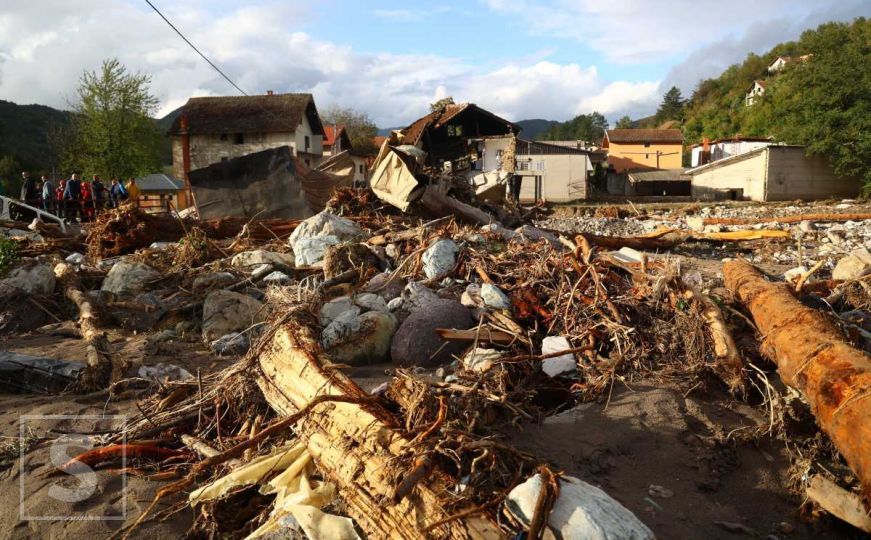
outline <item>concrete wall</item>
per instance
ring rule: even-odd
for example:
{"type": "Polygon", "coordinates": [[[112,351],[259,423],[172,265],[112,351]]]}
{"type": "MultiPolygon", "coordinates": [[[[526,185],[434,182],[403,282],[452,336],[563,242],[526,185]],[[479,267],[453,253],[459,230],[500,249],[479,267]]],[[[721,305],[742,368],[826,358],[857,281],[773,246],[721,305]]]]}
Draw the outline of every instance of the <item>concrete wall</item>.
{"type": "Polygon", "coordinates": [[[657,169],[677,169],[682,167],[682,144],[659,144],[651,143],[648,148],[641,144],[622,144],[609,142],[607,161],[620,173],[624,172],[629,169],[646,168],[657,169]],[[657,150],[661,153],[657,161],[657,150]]]}
{"type": "Polygon", "coordinates": [[[715,161],[721,159],[745,153],[762,147],[769,146],[771,143],[767,141],[725,141],[711,144],[711,161],[715,161]]]}
{"type": "MultiPolygon", "coordinates": [[[[586,199],[588,194],[587,187],[588,157],[583,154],[559,154],[557,155],[542,155],[532,156],[534,160],[544,162],[544,170],[535,172],[539,175],[541,198],[549,202],[564,202],[581,199],[586,199]]],[[[521,202],[534,202],[536,194],[535,190],[536,182],[534,176],[523,176],[521,191],[521,202]]]]}
{"type": "Polygon", "coordinates": [[[771,147],[767,150],[768,156],[767,200],[817,199],[835,197],[855,197],[861,188],[858,179],[836,176],[832,170],[826,157],[821,155],[806,156],[803,148],[787,147],[771,147]]]}
{"type": "Polygon", "coordinates": [[[491,171],[499,169],[500,162],[499,157],[499,152],[508,148],[510,141],[510,137],[505,137],[503,138],[496,138],[486,139],[485,144],[485,150],[483,158],[483,171],[491,171]]]}
{"type": "Polygon", "coordinates": [[[717,193],[726,190],[743,190],[743,198],[758,201],[765,201],[765,182],[767,167],[767,152],[763,151],[737,158],[733,162],[718,166],[713,164],[707,169],[692,174],[692,196],[699,199],[712,199],[717,198],[717,193]]]}
{"type": "Polygon", "coordinates": [[[351,155],[354,165],[354,176],[353,180],[355,185],[362,186],[368,186],[368,170],[366,166],[366,160],[364,157],[351,155]]]}
{"type": "Polygon", "coordinates": [[[756,201],[768,201],[802,199],[808,200],[835,197],[852,197],[858,194],[860,187],[859,180],[835,176],[824,156],[805,156],[803,148],[770,146],[745,158],[739,157],[730,162],[692,174],[692,192],[694,197],[701,199],[716,198],[719,191],[743,189],[743,198],[756,201]]]}

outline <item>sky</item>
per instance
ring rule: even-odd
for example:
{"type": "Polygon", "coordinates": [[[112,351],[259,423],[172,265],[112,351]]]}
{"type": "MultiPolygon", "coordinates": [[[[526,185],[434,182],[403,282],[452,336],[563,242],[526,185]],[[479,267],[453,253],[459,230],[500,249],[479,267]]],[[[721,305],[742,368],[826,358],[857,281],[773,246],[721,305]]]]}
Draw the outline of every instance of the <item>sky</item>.
{"type": "MultiPolygon", "coordinates": [[[[506,0],[423,1],[343,0],[151,0],[199,48],[247,93],[310,92],[320,110],[335,105],[364,111],[381,127],[405,126],[428,111],[428,104],[450,95],[458,102],[471,101],[510,120],[541,118],[562,121],[597,110],[613,122],[623,115],[639,118],[653,113],[666,90],[675,84],[688,97],[699,80],[716,75],[751,52],[763,53],[779,42],[797,38],[802,31],[832,20],[849,21],[858,16],[871,16],[871,0],[506,0]]],[[[0,99],[70,109],[82,71],[97,69],[104,58],[117,57],[129,70],[150,74],[152,93],[160,99],[159,117],[180,106],[191,96],[232,95],[239,93],[201,58],[142,0],[3,0],[0,4],[0,99]]]]}

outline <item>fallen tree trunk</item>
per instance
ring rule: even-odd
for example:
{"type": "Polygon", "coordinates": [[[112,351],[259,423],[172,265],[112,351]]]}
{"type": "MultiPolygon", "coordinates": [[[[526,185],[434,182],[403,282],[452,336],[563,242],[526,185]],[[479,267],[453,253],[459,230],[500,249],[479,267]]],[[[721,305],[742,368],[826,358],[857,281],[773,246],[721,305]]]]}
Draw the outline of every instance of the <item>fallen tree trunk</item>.
{"type": "Polygon", "coordinates": [[[426,210],[435,216],[441,217],[449,215],[455,216],[462,221],[482,225],[486,225],[498,222],[495,218],[486,212],[475,207],[462,202],[442,193],[435,186],[427,186],[419,202],[426,210]]]}
{"type": "Polygon", "coordinates": [[[747,218],[706,218],[702,220],[702,225],[749,225],[763,223],[782,223],[784,224],[797,223],[804,221],[831,222],[871,220],[871,214],[867,213],[835,214],[837,213],[821,213],[817,214],[792,215],[779,217],[747,218]]]}
{"type": "Polygon", "coordinates": [[[120,358],[113,362],[107,336],[100,328],[98,323],[99,319],[97,311],[86,295],[82,292],[76,271],[70,264],[60,263],[55,268],[55,274],[64,290],[64,296],[75,304],[79,311],[78,325],[82,338],[86,343],[86,353],[87,357],[86,366],[80,373],[76,385],[80,391],[91,392],[107,388],[111,383],[122,379],[127,368],[127,362],[120,358]]]}
{"type": "Polygon", "coordinates": [[[743,361],[732,336],[728,329],[722,312],[715,302],[708,296],[692,289],[687,289],[684,293],[687,299],[697,301],[703,309],[702,316],[708,327],[714,347],[714,352],[716,356],[716,364],[712,367],[718,375],[728,386],[733,395],[744,394],[744,380],[743,361]]]}
{"type": "Polygon", "coordinates": [[[758,270],[746,261],[738,260],[725,263],[723,268],[726,287],[749,308],[763,337],[762,352],[777,363],[778,370],[785,383],[801,391],[809,403],[820,427],[828,434],[838,450],[858,477],[866,505],[871,508],[871,409],[871,356],[849,345],[839,330],[818,311],[807,307],[794,298],[786,284],[768,282],[758,270]]]}
{"type": "MultiPolygon", "coordinates": [[[[420,479],[411,493],[397,501],[394,497],[398,486],[412,473],[410,441],[399,433],[392,415],[375,404],[329,402],[319,405],[295,425],[295,432],[304,441],[323,475],[337,485],[351,517],[371,538],[416,538],[425,537],[460,539],[499,538],[503,536],[497,525],[474,508],[447,509],[450,498],[444,495],[446,487],[438,474],[434,472],[420,479]],[[426,527],[442,523],[425,533],[426,527]]],[[[319,396],[343,396],[364,401],[368,395],[340,371],[328,367],[318,353],[321,349],[311,329],[290,322],[279,329],[259,357],[261,373],[257,381],[269,404],[282,415],[293,415],[319,396]]]]}

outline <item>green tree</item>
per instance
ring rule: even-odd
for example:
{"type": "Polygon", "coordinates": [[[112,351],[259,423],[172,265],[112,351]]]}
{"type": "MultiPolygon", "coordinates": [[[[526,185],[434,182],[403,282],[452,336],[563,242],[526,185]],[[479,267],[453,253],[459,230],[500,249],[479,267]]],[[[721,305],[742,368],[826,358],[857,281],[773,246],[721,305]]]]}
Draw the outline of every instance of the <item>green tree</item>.
{"type": "Polygon", "coordinates": [[[367,113],[358,111],[351,108],[345,108],[334,105],[330,107],[321,115],[324,125],[344,125],[347,131],[353,147],[358,152],[368,153],[378,151],[374,144],[373,139],[377,134],[377,126],[370,118],[367,113]]]}
{"type": "Polygon", "coordinates": [[[540,136],[540,140],[577,140],[593,142],[600,142],[604,136],[604,132],[609,128],[609,123],[601,113],[593,111],[592,113],[579,115],[572,119],[554,126],[540,136]]]}
{"type": "Polygon", "coordinates": [[[160,170],[161,162],[162,136],[151,117],[156,111],[159,102],[150,92],[150,76],[139,73],[131,74],[116,58],[103,61],[100,70],[83,72],[77,93],[78,102],[73,105],[74,113],[70,128],[53,133],[61,159],[61,166],[68,170],[77,170],[109,176],[125,177],[141,175],[160,170]]]}
{"type": "Polygon", "coordinates": [[[632,120],[628,115],[625,115],[618,120],[615,126],[618,129],[628,129],[633,127],[632,120]]]}
{"type": "Polygon", "coordinates": [[[671,120],[683,121],[684,117],[684,108],[686,104],[686,100],[682,96],[681,92],[677,87],[672,86],[663,97],[663,100],[658,109],[656,115],[656,121],[660,123],[671,120]]]}
{"type": "Polygon", "coordinates": [[[760,117],[768,120],[773,135],[778,139],[791,144],[805,145],[808,153],[828,156],[835,172],[840,175],[862,177],[867,191],[871,190],[871,83],[871,20],[860,18],[851,24],[829,23],[802,34],[801,41],[806,60],[791,62],[775,79],[766,92],[766,99],[749,119],[756,120],[760,117]]]}
{"type": "Polygon", "coordinates": [[[5,155],[0,158],[0,195],[10,196],[15,198],[19,197],[21,185],[21,176],[22,169],[21,165],[15,157],[9,155],[5,155]]]}

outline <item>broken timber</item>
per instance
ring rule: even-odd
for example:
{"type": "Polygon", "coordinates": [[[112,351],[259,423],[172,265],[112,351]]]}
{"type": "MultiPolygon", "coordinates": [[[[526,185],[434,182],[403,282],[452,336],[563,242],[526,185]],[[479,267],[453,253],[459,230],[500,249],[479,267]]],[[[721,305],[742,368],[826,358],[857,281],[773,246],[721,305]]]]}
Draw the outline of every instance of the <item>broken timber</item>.
{"type": "Polygon", "coordinates": [[[725,263],[723,269],[726,287],[750,310],[763,339],[762,352],[776,362],[784,382],[801,391],[809,403],[820,427],[828,434],[836,447],[858,477],[866,507],[871,507],[871,408],[871,356],[849,345],[839,330],[818,311],[805,306],[796,299],[785,284],[768,282],[758,270],[746,261],[737,260],[725,263]]]}
{"type": "Polygon", "coordinates": [[[835,214],[833,213],[824,213],[820,214],[814,214],[794,215],[778,217],[748,218],[706,218],[701,221],[702,225],[749,225],[763,223],[780,223],[785,224],[798,223],[802,221],[830,222],[871,220],[871,214],[865,213],[835,214]]]}
{"type": "MultiPolygon", "coordinates": [[[[446,487],[435,472],[422,479],[409,495],[397,501],[393,499],[396,489],[411,470],[410,459],[396,459],[412,457],[410,441],[399,433],[392,415],[375,404],[330,402],[321,404],[295,425],[295,433],[304,441],[323,475],[337,485],[351,517],[371,538],[418,538],[426,536],[456,539],[486,539],[503,537],[498,525],[471,509],[447,509],[446,487]],[[424,528],[441,523],[424,533],[424,528]]],[[[345,396],[362,400],[372,399],[342,372],[329,367],[313,332],[303,325],[292,322],[280,327],[259,356],[260,375],[257,381],[269,404],[281,415],[292,415],[320,396],[345,396]]]]}

